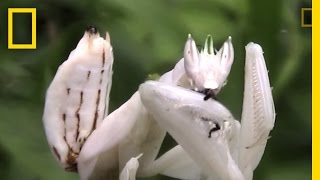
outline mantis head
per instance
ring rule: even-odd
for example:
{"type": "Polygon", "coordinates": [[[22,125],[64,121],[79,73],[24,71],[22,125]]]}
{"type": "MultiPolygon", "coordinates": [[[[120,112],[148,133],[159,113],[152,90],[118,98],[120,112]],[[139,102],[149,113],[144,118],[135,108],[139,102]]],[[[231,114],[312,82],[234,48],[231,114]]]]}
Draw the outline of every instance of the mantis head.
{"type": "Polygon", "coordinates": [[[234,57],[234,52],[233,47],[231,41],[231,37],[228,37],[227,41],[223,44],[222,48],[218,51],[213,48],[213,43],[211,35],[208,36],[205,42],[204,48],[199,52],[196,46],[195,42],[189,33],[187,41],[185,45],[184,54],[184,64],[187,76],[188,76],[195,90],[205,93],[208,96],[204,99],[208,99],[210,96],[214,98],[220,91],[221,89],[226,83],[227,78],[230,72],[234,57]]]}

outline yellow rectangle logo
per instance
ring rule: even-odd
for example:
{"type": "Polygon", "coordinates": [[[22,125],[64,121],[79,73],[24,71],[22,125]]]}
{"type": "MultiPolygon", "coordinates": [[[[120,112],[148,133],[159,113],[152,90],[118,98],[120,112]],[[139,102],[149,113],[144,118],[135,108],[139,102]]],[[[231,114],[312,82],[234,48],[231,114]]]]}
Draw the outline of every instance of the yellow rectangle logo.
{"type": "Polygon", "coordinates": [[[36,49],[36,8],[8,8],[8,49],[36,49]],[[32,40],[31,44],[14,44],[13,41],[13,14],[15,13],[31,13],[32,19],[32,40]]]}
{"type": "Polygon", "coordinates": [[[311,15],[312,17],[311,12],[312,14],[312,8],[301,8],[301,27],[312,27],[312,22],[306,22],[306,16],[307,18],[306,14],[309,13],[310,18],[312,18],[311,15]]]}

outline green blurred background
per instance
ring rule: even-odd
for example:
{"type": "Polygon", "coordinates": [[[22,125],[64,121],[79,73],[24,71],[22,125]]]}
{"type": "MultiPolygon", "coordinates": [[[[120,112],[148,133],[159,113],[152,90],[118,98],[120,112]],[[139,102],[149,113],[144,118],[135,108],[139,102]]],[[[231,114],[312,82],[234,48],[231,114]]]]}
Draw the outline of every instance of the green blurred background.
{"type": "MultiPolygon", "coordinates": [[[[48,180],[63,179],[77,179],[78,175],[64,172],[56,163],[48,148],[41,120],[46,89],[53,77],[58,66],[63,62],[82,36],[86,25],[96,25],[101,32],[109,31],[115,55],[113,82],[111,97],[111,111],[126,101],[137,89],[139,84],[145,81],[149,74],[157,73],[161,74],[171,69],[182,56],[184,44],[188,33],[192,34],[198,44],[202,46],[207,34],[212,34],[217,49],[227,38],[231,34],[235,50],[235,59],[228,83],[218,98],[231,110],[236,118],[240,119],[243,93],[244,46],[251,41],[258,43],[263,47],[272,86],[277,115],[276,123],[263,158],[255,173],[255,180],[300,180],[311,179],[311,28],[301,28],[300,19],[300,7],[311,7],[311,0],[271,0],[267,1],[247,0],[205,0],[201,1],[191,0],[119,0],[115,1],[99,0],[3,0],[0,9],[0,179],[48,180]],[[7,7],[37,7],[37,50],[7,50],[7,7]]],[[[20,43],[30,42],[31,27],[30,16],[15,16],[14,27],[15,42],[20,43]]],[[[165,144],[172,147],[172,142],[168,139],[165,144]]],[[[163,175],[153,179],[169,179],[163,175]]]]}

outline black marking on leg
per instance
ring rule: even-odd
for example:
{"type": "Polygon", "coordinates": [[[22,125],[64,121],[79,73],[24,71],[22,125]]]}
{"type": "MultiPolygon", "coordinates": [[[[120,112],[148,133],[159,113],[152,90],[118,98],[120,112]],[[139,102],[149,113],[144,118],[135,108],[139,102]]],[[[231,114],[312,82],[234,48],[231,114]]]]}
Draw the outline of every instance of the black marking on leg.
{"type": "Polygon", "coordinates": [[[210,129],[209,133],[208,138],[211,138],[211,133],[212,133],[221,129],[220,125],[216,122],[214,122],[215,126],[214,128],[210,129]]]}

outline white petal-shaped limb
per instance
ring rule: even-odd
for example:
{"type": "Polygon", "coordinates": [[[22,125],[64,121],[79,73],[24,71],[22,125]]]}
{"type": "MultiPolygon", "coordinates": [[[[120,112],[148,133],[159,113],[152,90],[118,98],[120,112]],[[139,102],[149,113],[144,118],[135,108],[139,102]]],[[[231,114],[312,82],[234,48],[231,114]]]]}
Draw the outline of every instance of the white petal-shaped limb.
{"type": "MultiPolygon", "coordinates": [[[[78,169],[80,177],[84,180],[89,179],[99,179],[100,177],[107,178],[111,176],[114,177],[119,175],[119,168],[118,147],[119,143],[125,139],[130,133],[136,122],[141,116],[141,110],[142,106],[139,93],[135,93],[127,102],[120,107],[105,118],[99,128],[94,131],[93,132],[84,145],[77,160],[78,164],[78,169]]],[[[133,154],[131,157],[135,157],[133,154]]]]}
{"type": "Polygon", "coordinates": [[[208,177],[224,180],[240,180],[244,179],[242,173],[233,159],[229,150],[228,141],[228,136],[231,130],[232,121],[234,121],[230,111],[218,102],[213,100],[207,101],[203,101],[202,95],[193,91],[178,87],[161,83],[159,82],[149,81],[140,85],[139,90],[143,104],[154,117],[154,118],[164,129],[168,130],[169,134],[175,139],[204,172],[208,177]]]}
{"type": "Polygon", "coordinates": [[[113,57],[112,48],[109,35],[107,34],[105,39],[101,37],[95,28],[90,27],[79,42],[77,46],[70,54],[68,58],[59,68],[54,78],[47,91],[43,119],[46,136],[51,150],[55,157],[66,170],[72,171],[76,171],[76,160],[85,141],[95,128],[99,126],[102,120],[107,113],[111,83],[113,57]]]}
{"type": "Polygon", "coordinates": [[[205,95],[209,95],[204,99],[208,99],[209,96],[214,96],[218,94],[221,89],[225,84],[228,76],[230,72],[234,57],[234,53],[233,46],[231,41],[231,37],[224,43],[221,49],[216,53],[214,49],[211,35],[208,35],[205,44],[204,49],[199,53],[195,43],[190,34],[185,45],[184,54],[184,62],[186,73],[192,82],[193,88],[199,91],[205,91],[205,95]]]}
{"type": "Polygon", "coordinates": [[[253,171],[258,165],[264,152],[270,131],[273,129],[275,121],[275,112],[273,99],[267,70],[262,49],[258,44],[250,43],[246,46],[245,78],[243,106],[241,122],[241,127],[239,147],[239,165],[245,176],[246,180],[252,179],[253,171]]]}

